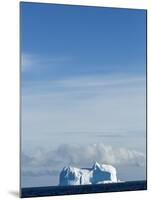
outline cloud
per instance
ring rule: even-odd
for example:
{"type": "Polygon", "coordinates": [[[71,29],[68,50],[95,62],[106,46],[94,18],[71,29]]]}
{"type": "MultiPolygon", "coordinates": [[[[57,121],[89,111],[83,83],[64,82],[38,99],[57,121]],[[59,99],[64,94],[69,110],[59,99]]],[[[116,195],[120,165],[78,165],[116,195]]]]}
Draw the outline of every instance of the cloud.
{"type": "Polygon", "coordinates": [[[47,175],[51,176],[55,176],[59,174],[59,171],[57,170],[52,170],[48,169],[50,170],[45,169],[43,170],[33,170],[35,171],[31,170],[23,170],[22,173],[23,176],[37,177],[38,176],[47,176],[47,175]]]}
{"type": "Polygon", "coordinates": [[[22,155],[22,174],[25,176],[36,176],[51,175],[55,176],[60,173],[59,172],[64,166],[71,165],[79,167],[90,167],[96,161],[100,163],[104,163],[109,164],[116,166],[145,166],[145,154],[141,152],[134,150],[127,149],[122,147],[120,148],[116,148],[109,145],[101,144],[103,143],[97,143],[99,144],[84,145],[86,146],[78,145],[73,145],[65,144],[61,145],[56,149],[52,151],[48,151],[40,149],[37,150],[33,155],[29,156],[27,156],[24,152],[22,155]]]}
{"type": "Polygon", "coordinates": [[[43,55],[32,54],[22,53],[21,58],[21,64],[22,72],[29,72],[34,71],[34,74],[35,72],[40,70],[43,69],[43,71],[46,70],[46,74],[48,69],[53,68],[59,67],[63,64],[65,64],[69,63],[72,59],[72,57],[68,56],[55,56],[43,55]]]}
{"type": "Polygon", "coordinates": [[[70,130],[81,131],[97,131],[101,129],[107,130],[109,126],[111,130],[116,129],[133,130],[140,129],[145,131],[145,117],[146,113],[145,98],[145,79],[142,77],[127,77],[129,76],[121,77],[117,78],[112,76],[105,77],[101,76],[91,77],[87,76],[85,77],[61,80],[57,80],[41,82],[30,83],[23,88],[22,96],[23,124],[23,128],[26,133],[25,137],[31,138],[38,135],[43,138],[44,130],[49,131],[49,130],[62,132],[70,130]]]}
{"type": "Polygon", "coordinates": [[[116,165],[140,165],[144,164],[145,158],[144,154],[140,152],[134,150],[130,150],[125,148],[113,148],[113,147],[109,145],[105,145],[101,143],[97,144],[83,146],[81,145],[60,145],[56,151],[55,150],[56,157],[62,160],[66,160],[69,164],[77,165],[81,165],[85,166],[90,165],[95,161],[97,161],[100,163],[104,163],[116,165]]]}
{"type": "Polygon", "coordinates": [[[122,74],[114,75],[100,75],[94,74],[96,75],[82,75],[82,76],[66,78],[66,79],[57,80],[51,83],[55,85],[55,86],[69,88],[73,88],[71,89],[78,88],[76,89],[82,88],[86,89],[87,88],[97,88],[111,87],[117,87],[132,86],[133,84],[133,87],[144,86],[145,84],[145,77],[141,76],[140,77],[138,76],[126,76],[122,74]]]}
{"type": "Polygon", "coordinates": [[[36,61],[33,55],[27,54],[22,54],[21,57],[21,66],[22,72],[26,72],[31,70],[31,68],[36,64],[35,60],[36,61]]]}

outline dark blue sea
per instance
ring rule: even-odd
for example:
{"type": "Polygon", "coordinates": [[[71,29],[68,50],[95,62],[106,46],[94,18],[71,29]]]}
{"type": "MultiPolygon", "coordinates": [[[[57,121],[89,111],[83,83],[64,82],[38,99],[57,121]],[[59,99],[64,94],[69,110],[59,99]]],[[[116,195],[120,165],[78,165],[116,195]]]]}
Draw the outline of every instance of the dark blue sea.
{"type": "Polygon", "coordinates": [[[25,188],[21,188],[21,196],[22,198],[33,197],[50,196],[61,195],[80,194],[94,193],[113,192],[129,191],[146,190],[147,188],[147,181],[142,180],[140,181],[132,181],[126,182],[112,183],[104,184],[88,185],[70,186],[57,186],[39,187],[25,188]]]}

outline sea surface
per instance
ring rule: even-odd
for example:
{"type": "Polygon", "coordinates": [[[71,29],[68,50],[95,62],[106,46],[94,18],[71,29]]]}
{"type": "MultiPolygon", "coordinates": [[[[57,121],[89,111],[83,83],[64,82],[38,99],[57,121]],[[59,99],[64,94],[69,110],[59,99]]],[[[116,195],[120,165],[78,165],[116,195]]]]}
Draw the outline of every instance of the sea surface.
{"type": "Polygon", "coordinates": [[[54,186],[40,187],[22,188],[21,189],[21,197],[24,198],[31,197],[50,196],[62,195],[79,194],[95,193],[112,192],[131,191],[143,190],[147,190],[147,181],[145,180],[142,180],[138,181],[133,181],[114,183],[103,184],[89,185],[85,185],[67,186],[54,186]]]}

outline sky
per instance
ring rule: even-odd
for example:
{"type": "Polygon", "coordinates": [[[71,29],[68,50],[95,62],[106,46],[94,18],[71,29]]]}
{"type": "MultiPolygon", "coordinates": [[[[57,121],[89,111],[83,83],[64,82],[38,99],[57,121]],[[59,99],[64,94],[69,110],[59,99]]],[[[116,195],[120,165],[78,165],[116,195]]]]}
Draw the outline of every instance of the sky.
{"type": "Polygon", "coordinates": [[[142,10],[102,8],[95,7],[71,6],[48,4],[21,3],[21,55],[22,121],[22,186],[39,186],[54,185],[58,184],[58,175],[63,166],[70,164],[80,167],[90,167],[94,161],[103,162],[115,165],[119,171],[120,178],[126,180],[132,180],[145,179],[146,121],[146,12],[142,10]],[[78,156],[82,149],[83,153],[81,161],[78,156]],[[125,164],[128,172],[125,174],[125,164]]]}

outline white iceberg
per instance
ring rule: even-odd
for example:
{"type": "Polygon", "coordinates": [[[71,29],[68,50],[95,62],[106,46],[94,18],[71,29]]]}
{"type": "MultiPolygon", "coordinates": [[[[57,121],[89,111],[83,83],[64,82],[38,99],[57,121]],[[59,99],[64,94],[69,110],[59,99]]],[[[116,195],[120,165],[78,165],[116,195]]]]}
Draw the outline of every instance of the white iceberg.
{"type": "Polygon", "coordinates": [[[118,182],[116,170],[114,166],[104,164],[100,165],[100,164],[96,162],[92,167],[93,168],[79,168],[68,166],[69,167],[64,167],[60,174],[59,185],[79,185],[92,184],[111,183],[118,182]]]}

